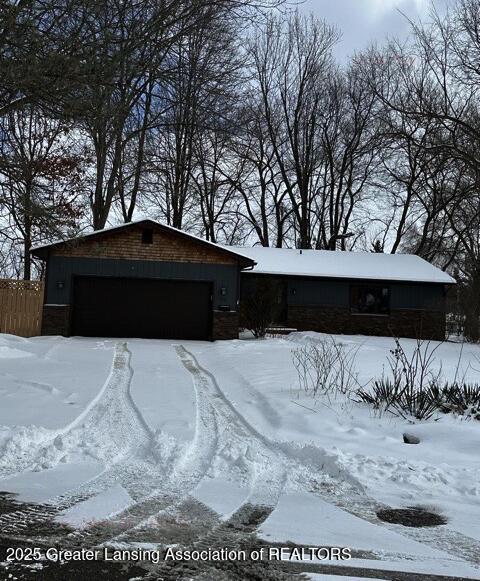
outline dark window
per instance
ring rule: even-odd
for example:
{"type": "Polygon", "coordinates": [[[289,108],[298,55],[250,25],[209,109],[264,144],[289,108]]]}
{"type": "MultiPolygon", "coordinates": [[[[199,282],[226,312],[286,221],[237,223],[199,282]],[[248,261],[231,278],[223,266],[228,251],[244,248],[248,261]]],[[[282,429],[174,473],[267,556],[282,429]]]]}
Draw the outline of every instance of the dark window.
{"type": "Polygon", "coordinates": [[[142,232],[142,243],[145,244],[152,244],[153,242],[153,229],[149,228],[145,228],[142,232]]]}
{"type": "Polygon", "coordinates": [[[350,291],[350,305],[352,313],[363,314],[388,315],[390,311],[390,293],[389,288],[379,285],[352,285],[350,291]]]}

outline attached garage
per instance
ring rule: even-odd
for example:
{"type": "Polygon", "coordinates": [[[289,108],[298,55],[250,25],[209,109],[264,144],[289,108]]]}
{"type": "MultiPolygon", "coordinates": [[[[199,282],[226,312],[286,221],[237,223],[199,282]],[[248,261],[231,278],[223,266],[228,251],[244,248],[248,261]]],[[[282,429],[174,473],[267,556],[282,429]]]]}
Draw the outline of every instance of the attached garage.
{"type": "Polygon", "coordinates": [[[83,336],[112,337],[129,337],[210,340],[212,336],[211,297],[211,283],[207,282],[146,279],[94,277],[75,277],[73,290],[74,294],[72,319],[72,334],[83,336]],[[128,302],[123,298],[128,296],[128,302]]]}
{"type": "Polygon", "coordinates": [[[239,253],[151,220],[141,221],[91,233],[74,239],[62,241],[32,249],[33,256],[46,261],[45,302],[43,309],[42,334],[74,335],[102,337],[127,337],[206,340],[238,338],[240,271],[254,267],[255,262],[239,253]]]}

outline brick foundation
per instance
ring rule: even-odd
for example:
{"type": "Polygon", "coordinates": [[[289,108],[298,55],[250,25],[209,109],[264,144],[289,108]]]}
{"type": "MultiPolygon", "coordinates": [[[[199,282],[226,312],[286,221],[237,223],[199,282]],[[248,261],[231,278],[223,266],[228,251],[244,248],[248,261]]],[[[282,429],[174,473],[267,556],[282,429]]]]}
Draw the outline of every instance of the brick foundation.
{"type": "Polygon", "coordinates": [[[43,306],[42,326],[41,335],[55,335],[70,336],[70,323],[71,309],[70,305],[47,305],[49,304],[43,306]]]}
{"type": "MultiPolygon", "coordinates": [[[[43,309],[42,328],[42,335],[55,335],[70,336],[70,325],[71,309],[70,305],[44,305],[43,309]]],[[[237,312],[232,311],[228,312],[218,311],[213,311],[213,320],[212,337],[214,340],[237,339],[239,326],[239,316],[237,312]]]]}
{"type": "Polygon", "coordinates": [[[215,340],[219,340],[238,339],[239,321],[239,313],[235,311],[213,311],[213,317],[212,338],[215,340]]]}
{"type": "Polygon", "coordinates": [[[440,311],[394,310],[387,316],[357,315],[351,314],[347,308],[328,306],[288,306],[288,327],[293,327],[301,331],[313,331],[336,334],[359,334],[385,336],[392,336],[427,339],[443,341],[445,337],[445,314],[440,311]]]}

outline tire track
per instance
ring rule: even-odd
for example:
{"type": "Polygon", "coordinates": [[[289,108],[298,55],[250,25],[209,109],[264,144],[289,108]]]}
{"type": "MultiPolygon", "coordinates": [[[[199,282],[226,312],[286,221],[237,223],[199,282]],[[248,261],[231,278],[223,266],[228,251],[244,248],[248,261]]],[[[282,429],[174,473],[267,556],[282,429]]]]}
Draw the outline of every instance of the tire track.
{"type": "Polygon", "coordinates": [[[149,503],[149,510],[143,511],[144,520],[110,538],[109,542],[128,542],[129,538],[137,535],[139,530],[145,530],[154,515],[161,520],[171,508],[179,508],[185,503],[189,493],[197,486],[207,474],[213,463],[228,452],[232,444],[245,451],[244,464],[239,468],[249,483],[250,490],[247,498],[227,522],[214,527],[215,539],[224,534],[232,527],[232,523],[248,522],[252,514],[261,511],[265,520],[277,504],[286,480],[286,473],[283,463],[278,461],[277,454],[263,441],[263,437],[241,418],[219,390],[214,378],[205,370],[200,367],[194,356],[181,345],[176,345],[175,349],[182,363],[191,375],[196,396],[197,411],[195,436],[190,447],[182,458],[174,465],[170,480],[159,495],[157,505],[149,503]],[[175,498],[175,502],[164,503],[166,490],[170,499],[175,498]],[[154,508],[158,508],[157,514],[150,511],[154,508]]]}
{"type": "MultiPolygon", "coordinates": [[[[86,410],[50,444],[53,452],[74,449],[78,444],[99,445],[107,466],[101,474],[82,485],[53,499],[47,504],[9,513],[0,517],[0,526],[3,533],[24,535],[32,525],[50,521],[60,512],[92,497],[116,484],[121,484],[134,501],[124,510],[87,529],[73,532],[67,539],[68,544],[122,542],[144,539],[159,522],[170,522],[175,517],[187,524],[190,515],[196,515],[192,532],[168,526],[163,530],[183,536],[184,541],[197,547],[222,546],[230,542],[236,544],[253,535],[275,508],[287,483],[291,483],[358,517],[440,550],[452,553],[474,563],[478,563],[480,544],[472,539],[443,527],[429,530],[411,530],[379,521],[375,513],[382,505],[367,496],[362,487],[336,464],[335,459],[316,447],[303,447],[271,441],[260,433],[239,413],[225,396],[211,373],[201,367],[195,357],[181,345],[174,346],[179,359],[191,375],[196,397],[196,424],[194,438],[182,456],[167,464],[155,451],[155,437],[135,405],[130,393],[132,375],[131,355],[126,343],[118,343],[115,348],[111,372],[102,390],[86,410]],[[203,505],[191,497],[190,493],[212,471],[230,471],[249,484],[248,497],[224,523],[203,505]]],[[[381,558],[405,558],[405,555],[384,553],[381,558]]]]}
{"type": "Polygon", "coordinates": [[[58,463],[64,454],[81,446],[95,450],[108,465],[100,475],[73,489],[51,499],[40,505],[0,516],[0,526],[3,534],[17,534],[27,529],[31,525],[49,521],[58,514],[116,484],[121,484],[134,499],[147,495],[149,490],[159,486],[163,473],[159,468],[159,463],[153,451],[154,436],[136,407],[130,394],[130,387],[133,371],[130,365],[131,354],[126,343],[116,343],[110,374],[101,391],[88,407],[72,424],[55,434],[45,446],[33,451],[29,458],[24,460],[23,467],[27,468],[38,458],[50,453],[58,463]]]}
{"type": "MultiPolygon", "coordinates": [[[[201,390],[206,398],[214,398],[216,407],[222,419],[231,426],[256,449],[255,457],[260,466],[246,505],[274,508],[285,485],[286,474],[290,475],[289,480],[308,492],[316,494],[322,499],[357,517],[452,555],[452,562],[461,558],[475,565],[480,564],[480,543],[474,539],[443,526],[426,529],[410,529],[382,521],[377,517],[376,512],[379,508],[390,508],[369,497],[359,483],[337,465],[334,458],[330,458],[320,450],[306,447],[302,449],[290,444],[273,442],[258,432],[232,405],[222,392],[213,375],[201,367],[193,354],[189,353],[182,345],[176,348],[183,363],[201,385],[201,390]],[[316,472],[318,481],[316,489],[311,477],[312,472],[316,472]],[[327,477],[322,482],[322,475],[327,477]]],[[[403,554],[390,554],[392,558],[405,558],[403,554]]]]}
{"type": "Polygon", "coordinates": [[[154,445],[152,434],[150,444],[133,450],[133,454],[129,455],[102,476],[86,484],[81,490],[92,495],[97,492],[100,482],[103,490],[119,483],[125,488],[135,502],[124,510],[85,530],[76,531],[69,536],[71,541],[93,541],[97,544],[115,540],[121,541],[130,534],[137,535],[139,530],[143,529],[153,516],[173,506],[181,505],[188,496],[190,491],[197,486],[209,469],[212,461],[218,451],[218,429],[216,413],[212,403],[204,398],[200,391],[196,389],[196,424],[194,438],[183,455],[170,465],[160,462],[158,458],[152,457],[151,450],[154,445]],[[132,473],[133,477],[130,482],[125,476],[126,471],[132,473]],[[149,461],[142,460],[145,456],[149,461]]]}
{"type": "Polygon", "coordinates": [[[240,449],[245,451],[242,458],[243,464],[241,468],[248,475],[250,482],[250,492],[246,502],[253,505],[261,505],[275,507],[284,488],[286,480],[286,459],[274,449],[269,441],[258,432],[238,413],[219,388],[213,375],[200,366],[194,355],[187,351],[184,346],[178,345],[176,350],[184,366],[191,374],[199,397],[202,402],[207,402],[216,411],[218,424],[221,429],[219,446],[228,451],[233,442],[240,449]]]}

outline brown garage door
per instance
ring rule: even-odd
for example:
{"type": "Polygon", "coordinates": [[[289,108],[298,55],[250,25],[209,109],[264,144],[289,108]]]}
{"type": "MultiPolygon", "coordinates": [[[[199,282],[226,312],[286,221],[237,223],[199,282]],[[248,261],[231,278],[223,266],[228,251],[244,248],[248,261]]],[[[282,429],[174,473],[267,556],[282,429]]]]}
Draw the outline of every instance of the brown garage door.
{"type": "Polygon", "coordinates": [[[199,339],[208,340],[211,336],[211,284],[207,282],[117,278],[85,277],[76,277],[74,281],[73,334],[84,336],[113,337],[167,338],[178,339],[199,339]]]}

